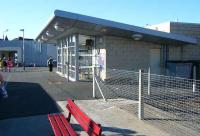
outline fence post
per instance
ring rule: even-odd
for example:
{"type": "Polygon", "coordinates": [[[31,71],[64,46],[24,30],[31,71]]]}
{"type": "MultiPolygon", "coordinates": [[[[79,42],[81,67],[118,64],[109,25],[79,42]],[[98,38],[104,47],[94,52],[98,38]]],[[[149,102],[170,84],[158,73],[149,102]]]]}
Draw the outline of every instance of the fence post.
{"type": "Polygon", "coordinates": [[[139,92],[138,107],[138,117],[140,120],[144,118],[144,109],[143,94],[143,80],[142,73],[143,75],[143,70],[140,69],[139,72],[139,92]]]}
{"type": "Polygon", "coordinates": [[[95,89],[95,67],[93,65],[93,98],[97,97],[96,96],[95,89]]]}
{"type": "Polygon", "coordinates": [[[97,86],[100,92],[102,97],[103,97],[104,101],[106,102],[106,98],[105,98],[101,88],[100,87],[100,86],[95,76],[94,80],[95,79],[97,86]]]}
{"type": "Polygon", "coordinates": [[[150,68],[149,66],[148,73],[148,95],[150,95],[150,91],[151,81],[149,80],[151,80],[150,76],[151,76],[150,72],[150,68]]]}
{"type": "Polygon", "coordinates": [[[193,69],[193,92],[197,91],[196,90],[196,66],[194,66],[193,69]]]}

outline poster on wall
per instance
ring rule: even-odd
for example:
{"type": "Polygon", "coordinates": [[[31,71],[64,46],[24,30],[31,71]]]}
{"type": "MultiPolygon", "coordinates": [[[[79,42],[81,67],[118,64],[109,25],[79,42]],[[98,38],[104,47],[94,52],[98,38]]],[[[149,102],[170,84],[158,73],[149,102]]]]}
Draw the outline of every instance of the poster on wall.
{"type": "Polygon", "coordinates": [[[100,71],[103,71],[105,68],[105,56],[103,52],[102,52],[99,54],[98,61],[100,71]]]}
{"type": "Polygon", "coordinates": [[[99,69],[99,73],[102,80],[106,79],[106,50],[105,49],[101,49],[99,54],[98,57],[97,62],[98,60],[97,64],[98,62],[99,69]]]}

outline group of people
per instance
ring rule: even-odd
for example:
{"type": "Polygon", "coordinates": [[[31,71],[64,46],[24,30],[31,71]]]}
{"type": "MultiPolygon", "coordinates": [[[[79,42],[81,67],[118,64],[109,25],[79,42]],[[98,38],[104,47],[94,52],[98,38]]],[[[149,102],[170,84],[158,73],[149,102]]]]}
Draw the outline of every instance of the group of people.
{"type": "Polygon", "coordinates": [[[11,58],[9,57],[8,59],[5,57],[2,58],[4,59],[0,58],[0,70],[3,71],[8,72],[6,71],[11,72],[11,70],[13,66],[13,62],[11,58]]]}

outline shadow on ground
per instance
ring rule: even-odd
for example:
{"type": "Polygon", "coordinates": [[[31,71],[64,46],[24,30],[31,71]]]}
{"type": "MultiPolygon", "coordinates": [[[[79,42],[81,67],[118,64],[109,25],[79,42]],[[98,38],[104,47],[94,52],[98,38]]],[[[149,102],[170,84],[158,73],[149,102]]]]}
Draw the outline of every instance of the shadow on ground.
{"type": "MultiPolygon", "coordinates": [[[[126,129],[121,128],[113,127],[102,126],[102,134],[103,132],[102,136],[108,135],[110,134],[114,135],[113,134],[117,136],[123,136],[121,135],[126,136],[132,136],[136,134],[137,132],[132,130],[126,129]]],[[[72,128],[73,127],[75,131],[80,131],[78,132],[83,131],[84,131],[81,127],[80,125],[76,124],[72,124],[72,128]]],[[[146,136],[144,135],[136,135],[139,136],[146,136]]]]}
{"type": "Polygon", "coordinates": [[[9,82],[7,88],[9,97],[6,99],[4,99],[0,98],[0,120],[9,118],[22,117],[38,115],[51,113],[60,112],[60,108],[56,105],[55,101],[50,97],[40,85],[36,83],[18,82],[9,82]]]}

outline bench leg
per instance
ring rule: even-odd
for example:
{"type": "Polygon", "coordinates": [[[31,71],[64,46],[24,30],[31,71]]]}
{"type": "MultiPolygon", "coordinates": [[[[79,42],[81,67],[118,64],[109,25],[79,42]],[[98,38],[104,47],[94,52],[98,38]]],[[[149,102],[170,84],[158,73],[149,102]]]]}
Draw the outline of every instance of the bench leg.
{"type": "MultiPolygon", "coordinates": [[[[71,117],[71,113],[69,112],[67,119],[68,122],[70,122],[71,117]]],[[[72,100],[73,102],[75,101],[73,100],[72,100]]]]}
{"type": "Polygon", "coordinates": [[[68,122],[70,122],[71,117],[71,113],[69,112],[67,119],[68,122]]]}

